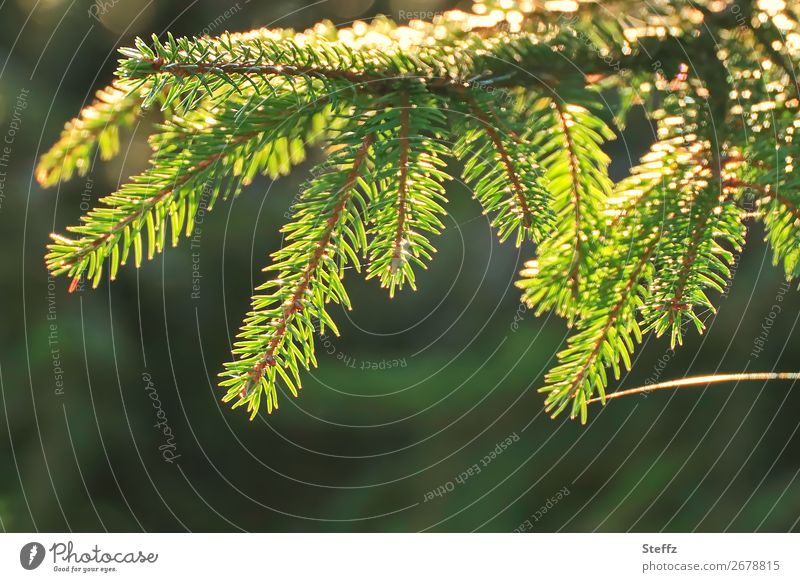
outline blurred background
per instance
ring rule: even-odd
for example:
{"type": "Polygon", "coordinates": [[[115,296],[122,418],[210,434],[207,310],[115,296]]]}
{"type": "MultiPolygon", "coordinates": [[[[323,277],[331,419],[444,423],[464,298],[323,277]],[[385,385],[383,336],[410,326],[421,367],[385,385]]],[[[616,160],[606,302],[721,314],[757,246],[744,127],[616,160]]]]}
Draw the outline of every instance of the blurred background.
{"type": "MultiPolygon", "coordinates": [[[[790,382],[729,384],[621,399],[594,411],[587,426],[545,416],[537,389],[566,335],[565,322],[553,317],[536,318],[521,306],[513,281],[532,248],[498,244],[466,187],[455,182],[449,190],[451,216],[430,270],[419,275],[419,292],[403,292],[391,302],[375,281],[349,278],[353,311],[333,310],[343,336],[320,341],[319,368],[308,373],[299,399],[283,396],[279,412],[253,421],[220,403],[215,381],[269,253],[281,245],[277,228],[316,157],[284,180],[257,182],[232,203],[221,203],[204,221],[198,256],[184,243],[137,270],[127,267],[114,284],[67,295],[65,279],[49,280],[42,261],[49,231],[62,231],[100,197],[146,166],[146,122],[124,139],[120,159],[95,167],[90,176],[44,192],[31,177],[37,156],[55,141],[63,125],[111,79],[120,45],[130,45],[137,35],[218,33],[267,26],[305,28],[324,18],[342,24],[383,13],[397,20],[424,18],[457,5],[443,0],[259,0],[170,2],[163,0],[7,0],[0,3],[0,128],[8,163],[0,168],[0,295],[3,314],[0,339],[0,527],[6,531],[418,531],[776,531],[797,530],[800,517],[800,391],[790,382]],[[193,271],[200,273],[200,298],[191,298],[193,271]]],[[[685,347],[673,354],[666,341],[648,339],[631,372],[611,389],[713,372],[798,370],[800,297],[771,265],[761,231],[754,229],[707,335],[688,334],[685,347]],[[750,352],[765,332],[763,351],[755,358],[750,352]]],[[[619,178],[653,138],[651,128],[635,110],[622,137],[608,146],[619,178]]]]}

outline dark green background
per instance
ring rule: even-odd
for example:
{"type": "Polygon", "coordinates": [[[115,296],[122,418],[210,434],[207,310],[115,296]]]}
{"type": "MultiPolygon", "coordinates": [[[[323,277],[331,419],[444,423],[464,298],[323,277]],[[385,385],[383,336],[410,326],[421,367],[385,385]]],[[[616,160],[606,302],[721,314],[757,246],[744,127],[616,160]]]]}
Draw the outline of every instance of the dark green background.
{"type": "MultiPolygon", "coordinates": [[[[7,134],[17,94],[27,88],[27,105],[14,138],[0,213],[0,294],[1,302],[0,526],[5,530],[217,530],[303,531],[514,530],[529,518],[534,531],[777,530],[799,529],[800,393],[789,383],[727,385],[622,399],[594,412],[587,427],[541,414],[542,397],[535,391],[567,332],[563,320],[524,313],[512,282],[531,249],[498,244],[468,191],[456,182],[449,190],[451,216],[431,269],[419,275],[419,290],[390,300],[375,282],[349,277],[353,312],[333,311],[343,333],[320,352],[320,367],[309,374],[299,400],[283,397],[279,413],[249,421],[220,402],[215,380],[268,254],[280,245],[278,228],[301,183],[309,177],[309,164],[279,182],[258,181],[233,203],[221,203],[204,222],[200,255],[201,297],[191,300],[192,258],[188,243],[170,250],[139,270],[126,267],[115,284],[68,296],[66,280],[55,280],[56,321],[48,321],[48,279],[42,258],[49,231],[77,222],[85,178],[43,192],[31,178],[36,157],[56,139],[61,126],[112,76],[118,47],[150,32],[198,33],[229,11],[215,32],[267,25],[304,28],[325,17],[342,24],[356,17],[444,9],[436,0],[403,1],[331,0],[313,5],[294,1],[178,2],[121,0],[99,22],[89,17],[86,0],[19,0],[0,2],[0,139],[7,134]],[[142,374],[150,373],[181,455],[174,465],[162,460],[154,410],[142,374]],[[483,468],[481,459],[515,432],[519,439],[483,468]],[[58,349],[66,388],[56,395],[52,348],[58,349]],[[406,367],[361,371],[362,362],[390,361],[404,359],[406,367]],[[425,494],[450,482],[453,490],[426,503],[425,494]],[[460,484],[454,478],[477,463],[483,469],[460,484]],[[49,342],[50,324],[56,324],[56,343],[49,342]],[[570,494],[548,503],[564,487],[570,494]],[[537,522],[530,516],[549,504],[537,522]],[[355,362],[349,369],[337,355],[355,362]]],[[[772,267],[759,228],[753,228],[730,289],[704,337],[689,333],[685,347],[673,356],[665,341],[647,340],[630,375],[611,388],[639,385],[660,372],[660,380],[701,373],[798,369],[797,326],[800,298],[793,289],[786,295],[759,359],[749,355],[781,288],[781,272],[772,267]]],[[[93,168],[91,198],[107,193],[146,163],[145,123],[124,140],[121,159],[93,168]]],[[[623,139],[609,145],[618,178],[653,138],[651,128],[636,113],[623,139]]]]}

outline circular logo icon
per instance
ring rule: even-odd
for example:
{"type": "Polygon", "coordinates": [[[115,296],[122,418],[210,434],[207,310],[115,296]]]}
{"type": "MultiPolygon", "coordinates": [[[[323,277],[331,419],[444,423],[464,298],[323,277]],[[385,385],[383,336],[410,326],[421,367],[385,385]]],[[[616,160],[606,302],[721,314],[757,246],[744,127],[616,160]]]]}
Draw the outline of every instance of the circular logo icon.
{"type": "Polygon", "coordinates": [[[40,566],[45,557],[45,549],[43,545],[37,542],[30,542],[23,546],[20,552],[20,562],[23,568],[27,570],[33,570],[40,566]]]}

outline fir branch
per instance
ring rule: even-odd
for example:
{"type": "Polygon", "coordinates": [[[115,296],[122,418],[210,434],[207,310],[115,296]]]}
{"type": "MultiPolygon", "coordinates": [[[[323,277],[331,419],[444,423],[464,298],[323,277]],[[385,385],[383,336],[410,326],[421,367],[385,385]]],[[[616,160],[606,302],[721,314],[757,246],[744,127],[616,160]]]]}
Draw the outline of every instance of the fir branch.
{"type": "Polygon", "coordinates": [[[383,93],[391,89],[398,80],[416,81],[424,80],[432,87],[443,89],[463,86],[464,82],[458,75],[444,67],[440,59],[443,48],[438,49],[435,58],[430,48],[419,47],[416,53],[392,52],[366,47],[360,51],[354,51],[347,45],[314,34],[312,43],[308,39],[249,37],[234,40],[227,36],[216,38],[175,38],[170,35],[164,44],[155,36],[150,47],[138,38],[135,47],[120,49],[124,56],[117,73],[123,79],[150,79],[151,88],[145,100],[147,105],[160,93],[166,93],[165,106],[179,100],[190,107],[199,98],[211,99],[215,103],[223,101],[232,95],[253,92],[257,94],[269,93],[285,85],[296,88],[303,87],[306,92],[331,97],[345,90],[383,93]]]}
{"type": "MultiPolygon", "coordinates": [[[[763,39],[758,32],[764,24],[753,24],[726,39],[724,49],[727,54],[726,65],[732,72],[735,104],[730,111],[731,121],[740,131],[734,136],[744,162],[736,179],[739,189],[749,194],[743,202],[749,205],[755,204],[766,231],[766,239],[773,252],[772,258],[775,265],[782,263],[787,279],[800,275],[800,183],[795,177],[795,162],[800,152],[795,137],[798,125],[797,116],[800,109],[799,92],[796,79],[782,67],[773,66],[774,55],[769,57],[766,65],[759,52],[736,50],[741,45],[758,45],[763,39]]],[[[781,48],[787,58],[797,58],[798,54],[785,54],[788,50],[785,43],[781,48]]],[[[793,22],[797,29],[797,19],[791,18],[785,22],[793,22]]]]}
{"type": "Polygon", "coordinates": [[[430,239],[443,229],[448,157],[461,159],[464,178],[501,238],[537,242],[536,257],[522,272],[523,299],[539,313],[552,309],[576,328],[545,380],[546,409],[555,416],[566,409],[585,422],[588,402],[605,401],[609,369],[618,379],[645,331],[671,335],[673,345],[680,342],[687,317],[703,332],[699,311],[714,311],[709,292],[722,290],[730,282],[733,254],[744,244],[744,220],[755,215],[764,222],[773,257],[791,279],[800,274],[800,180],[796,179],[798,87],[791,68],[800,58],[800,44],[778,41],[777,30],[800,34],[794,7],[757,7],[743,27],[732,10],[712,10],[702,3],[657,0],[647,5],[614,0],[602,6],[580,2],[554,17],[550,5],[505,3],[480,15],[451,10],[430,22],[403,27],[384,18],[339,29],[324,23],[301,33],[280,29],[211,36],[137,40],[133,48],[124,48],[115,83],[66,127],[59,142],[41,159],[37,176],[45,186],[87,171],[97,150],[104,160],[118,151],[118,130],[133,123],[139,110],[159,105],[165,120],[151,138],[152,166],[84,216],[71,239],[54,234],[46,261],[51,273],[90,278],[96,286],[107,263],[112,280],[133,249],[136,263],[162,249],[170,230],[175,245],[182,230],[190,234],[197,206],[236,194],[258,174],[280,177],[305,158],[306,144],[323,139],[328,157],[301,194],[285,231],[285,246],[272,254],[271,277],[257,289],[221,381],[226,400],[256,415],[263,401],[269,413],[278,406],[278,382],[297,395],[302,370],[316,364],[313,335],[335,327],[327,305],[351,306],[342,282],[345,270],[367,263],[366,274],[394,294],[407,284],[416,289],[415,266],[425,268],[435,251],[430,239]],[[658,123],[658,140],[627,178],[612,187],[603,145],[613,137],[600,91],[619,97],[618,119],[637,103],[658,123]],[[686,51],[710,56],[698,64],[701,80],[686,63],[686,51]]]}
{"type": "Polygon", "coordinates": [[[636,311],[647,289],[641,283],[650,277],[650,258],[655,250],[658,237],[653,237],[642,249],[632,266],[627,264],[598,286],[598,297],[592,310],[583,315],[577,324],[577,331],[569,340],[567,349],[558,354],[559,364],[547,374],[546,385],[539,390],[548,394],[544,409],[554,417],[559,414],[572,402],[570,417],[580,416],[582,424],[586,422],[587,404],[593,394],[599,392],[600,398],[604,400],[607,381],[605,367],[613,367],[617,378],[619,377],[619,361],[624,360],[626,366],[630,368],[630,355],[636,342],[641,342],[641,334],[636,311]]]}
{"type": "Polygon", "coordinates": [[[444,227],[441,218],[444,214],[445,193],[443,183],[450,178],[443,170],[447,151],[435,138],[445,132],[445,117],[438,108],[439,102],[419,86],[414,90],[401,91],[398,99],[391,98],[386,101],[387,108],[378,114],[381,136],[385,146],[378,148],[375,173],[377,184],[367,212],[369,220],[367,235],[371,238],[367,251],[368,258],[367,278],[379,277],[382,287],[388,288],[391,297],[408,282],[412,289],[416,288],[413,263],[425,269],[435,250],[429,239],[429,235],[438,235],[444,227]]]}
{"type": "Polygon", "coordinates": [[[556,219],[554,232],[539,246],[536,259],[528,263],[518,286],[523,289],[523,300],[538,313],[551,309],[572,321],[579,313],[583,281],[592,269],[592,259],[597,252],[602,226],[602,214],[611,190],[611,182],[607,175],[608,157],[601,149],[603,141],[613,138],[613,132],[586,108],[575,103],[582,101],[587,104],[594,102],[588,91],[576,95],[573,104],[565,104],[549,98],[538,98],[525,104],[526,113],[534,118],[529,131],[548,180],[556,219]]]}
{"type": "Polygon", "coordinates": [[[701,193],[690,210],[687,229],[665,227],[669,232],[659,250],[657,270],[658,274],[653,283],[652,297],[643,308],[650,329],[655,330],[657,337],[670,330],[672,347],[682,343],[683,318],[688,317],[700,333],[705,329],[704,323],[695,312],[695,307],[715,311],[713,304],[707,296],[705,289],[723,292],[731,274],[732,252],[741,250],[745,232],[740,209],[734,205],[718,198],[712,188],[706,188],[706,201],[701,193]],[[720,241],[730,245],[731,250],[721,246],[720,241]]]}
{"type": "Polygon", "coordinates": [[[80,115],[66,124],[59,139],[40,159],[35,174],[37,181],[44,187],[52,186],[61,181],[67,181],[76,173],[80,176],[86,175],[94,162],[95,150],[99,155],[101,160],[108,161],[119,153],[119,130],[133,125],[139,114],[142,99],[139,93],[144,88],[139,88],[133,83],[117,80],[110,86],[97,91],[95,100],[81,111],[80,115]]]}
{"type": "Polygon", "coordinates": [[[375,133],[350,125],[338,141],[345,140],[349,145],[334,154],[334,168],[323,174],[304,192],[294,214],[294,220],[285,227],[287,246],[273,254],[274,263],[265,270],[277,273],[276,277],[257,288],[253,299],[252,310],[246,317],[233,352],[238,359],[227,364],[220,386],[228,389],[222,401],[236,400],[234,407],[246,405],[252,419],[258,413],[263,394],[269,412],[278,407],[276,382],[280,377],[295,396],[301,387],[299,368],[315,365],[313,334],[318,330],[322,334],[326,326],[338,332],[324,305],[332,300],[349,307],[349,299],[340,282],[345,267],[349,262],[358,267],[356,252],[365,246],[364,231],[359,208],[365,206],[357,187],[359,182],[364,182],[369,152],[375,133]]]}
{"type": "Polygon", "coordinates": [[[397,202],[397,224],[395,228],[395,235],[392,254],[392,261],[390,267],[390,272],[396,272],[403,257],[403,245],[407,235],[407,219],[409,190],[408,184],[410,114],[410,101],[406,92],[402,92],[400,100],[400,123],[399,146],[399,172],[397,202]]]}
{"type": "Polygon", "coordinates": [[[673,187],[668,195],[672,197],[664,206],[661,229],[662,238],[655,260],[655,274],[651,286],[651,295],[642,307],[647,331],[654,330],[657,337],[670,331],[672,347],[682,343],[685,317],[689,319],[701,334],[706,327],[695,311],[696,307],[713,312],[715,308],[707,295],[707,290],[723,291],[731,275],[732,251],[740,251],[744,242],[745,230],[741,209],[731,202],[730,197],[733,189],[726,187],[722,177],[711,168],[719,166],[711,142],[693,133],[699,129],[691,118],[689,109],[684,115],[667,117],[666,131],[679,134],[673,140],[679,147],[680,154],[673,156],[671,174],[673,187]]]}
{"type": "MultiPolygon", "coordinates": [[[[513,188],[513,194],[516,201],[516,210],[523,230],[531,227],[533,223],[533,215],[526,199],[524,190],[509,154],[504,145],[503,141],[486,115],[482,112],[473,99],[471,105],[471,110],[494,146],[500,161],[513,188]]],[[[511,139],[518,139],[517,134],[509,129],[511,139]]]]}
{"type": "Polygon", "coordinates": [[[583,223],[581,212],[582,198],[580,172],[578,158],[574,141],[570,128],[572,121],[565,109],[556,99],[554,104],[561,130],[564,136],[565,144],[569,160],[569,171],[572,184],[573,202],[573,207],[575,219],[575,244],[573,252],[572,265],[568,274],[568,284],[574,297],[577,297],[580,282],[579,277],[579,270],[583,254],[581,235],[583,223]]]}
{"type": "Polygon", "coordinates": [[[706,327],[694,309],[698,308],[714,312],[713,304],[707,295],[707,290],[723,291],[731,275],[732,252],[741,250],[746,232],[741,211],[730,199],[733,189],[724,186],[727,181],[736,178],[740,163],[731,158],[725,169],[717,152],[718,142],[703,135],[710,132],[714,122],[709,116],[710,105],[702,98],[703,88],[687,84],[685,88],[669,100],[665,110],[657,114],[661,121],[662,134],[673,136],[685,153],[675,158],[674,191],[675,205],[667,205],[662,227],[663,234],[656,260],[656,274],[651,286],[651,296],[642,308],[647,330],[654,330],[657,337],[670,331],[672,347],[682,343],[684,318],[688,318],[701,334],[706,327]]]}
{"type": "Polygon", "coordinates": [[[594,256],[592,278],[575,309],[580,313],[575,333],[568,341],[568,347],[558,354],[559,363],[547,376],[542,392],[547,392],[546,409],[556,416],[571,404],[571,417],[580,416],[585,423],[588,403],[596,393],[603,401],[608,383],[606,368],[612,368],[616,379],[620,377],[620,361],[629,369],[634,345],[641,341],[643,326],[660,334],[670,328],[675,339],[680,339],[681,319],[673,313],[680,296],[681,309],[700,322],[691,310],[694,305],[710,306],[703,289],[710,286],[718,288],[730,274],[725,261],[730,257],[718,244],[717,239],[723,239],[734,245],[741,244],[743,227],[737,209],[731,206],[717,212],[714,205],[720,203],[707,179],[711,173],[706,167],[709,144],[696,136],[692,119],[699,111],[692,106],[702,102],[686,98],[680,91],[668,99],[666,109],[657,114],[663,139],[654,145],[630,177],[619,184],[608,210],[613,227],[594,256]],[[678,109],[683,110],[684,116],[672,115],[678,109]]]}
{"type": "Polygon", "coordinates": [[[84,272],[95,287],[99,283],[105,259],[109,258],[110,278],[114,280],[119,265],[126,263],[130,248],[134,248],[136,267],[141,264],[143,252],[142,230],[147,232],[147,258],[163,249],[168,224],[172,230],[172,245],[177,244],[179,234],[185,224],[186,236],[190,235],[201,196],[206,195],[208,209],[212,208],[227,178],[227,188],[222,197],[234,195],[259,172],[276,176],[287,173],[291,166],[304,158],[303,148],[306,141],[317,139],[319,119],[326,107],[325,102],[315,102],[297,109],[292,95],[270,101],[269,109],[256,101],[224,111],[216,111],[217,118],[207,125],[201,124],[207,113],[201,111],[186,119],[173,117],[151,141],[155,155],[151,169],[135,177],[119,191],[101,200],[105,206],[94,209],[81,219],[82,224],[68,229],[81,236],[73,239],[54,234],[46,260],[48,268],[54,275],[65,273],[73,279],[72,290],[84,272]],[[243,116],[240,107],[250,107],[250,113],[243,116]],[[185,147],[174,147],[183,140],[185,147]]]}
{"type": "Polygon", "coordinates": [[[763,192],[759,199],[760,216],[766,228],[766,238],[773,252],[773,264],[777,265],[781,262],[787,278],[792,279],[800,275],[800,194],[799,183],[795,182],[786,184],[785,194],[780,194],[768,189],[763,192]]]}
{"type": "Polygon", "coordinates": [[[547,236],[552,227],[553,218],[547,184],[537,162],[534,144],[519,137],[524,126],[522,120],[514,115],[508,106],[499,102],[503,97],[474,91],[464,97],[468,106],[459,133],[459,138],[453,147],[454,154],[465,162],[462,174],[465,182],[473,189],[474,196],[481,203],[486,214],[493,215],[491,223],[497,230],[500,240],[504,241],[513,235],[518,246],[525,240],[540,241],[547,236]],[[498,126],[509,127],[509,133],[499,133],[498,126]]]}

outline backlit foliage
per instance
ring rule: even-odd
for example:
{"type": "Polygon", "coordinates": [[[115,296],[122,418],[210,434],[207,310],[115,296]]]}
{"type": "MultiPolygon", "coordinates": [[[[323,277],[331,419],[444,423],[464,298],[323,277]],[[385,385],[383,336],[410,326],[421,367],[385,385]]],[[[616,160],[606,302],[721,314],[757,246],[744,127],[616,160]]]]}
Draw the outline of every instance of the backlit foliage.
{"type": "Polygon", "coordinates": [[[119,131],[136,123],[142,111],[158,109],[163,117],[151,136],[152,166],[106,197],[64,236],[54,234],[46,259],[50,272],[71,277],[73,288],[84,276],[96,286],[107,271],[112,279],[133,253],[135,265],[191,233],[201,196],[209,195],[208,207],[235,196],[259,174],[277,178],[305,159],[308,147],[320,147],[328,155],[294,203],[283,246],[273,254],[221,377],[224,399],[255,414],[277,408],[280,383],[296,396],[305,369],[315,364],[314,337],[328,329],[338,334],[329,304],[351,305],[343,282],[345,271],[362,271],[393,295],[415,285],[415,272],[430,265],[446,211],[445,185],[456,166],[503,241],[535,243],[518,285],[535,313],[555,311],[574,331],[542,386],[548,411],[586,419],[588,400],[605,395],[610,373],[618,379],[645,332],[669,336],[672,345],[680,344],[687,329],[703,332],[705,318],[714,311],[713,296],[730,284],[733,255],[744,246],[747,220],[762,220],[775,258],[790,279],[800,274],[800,178],[795,177],[798,98],[794,67],[800,53],[800,3],[779,1],[520,2],[505,1],[476,3],[473,13],[453,11],[402,27],[383,17],[340,30],[325,22],[303,32],[263,29],[215,37],[157,38],[124,49],[114,83],[65,128],[58,142],[41,160],[36,177],[45,187],[90,170],[97,152],[103,160],[119,152],[119,131]],[[643,108],[657,133],[649,152],[615,185],[609,177],[609,159],[604,149],[632,106],[643,108]]]}

